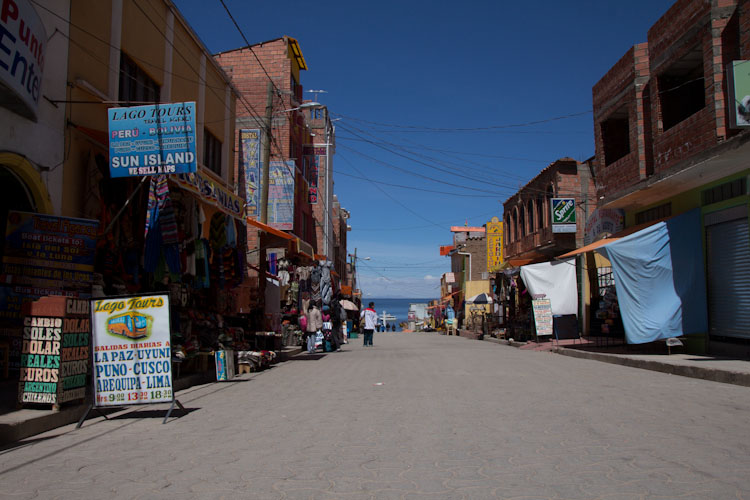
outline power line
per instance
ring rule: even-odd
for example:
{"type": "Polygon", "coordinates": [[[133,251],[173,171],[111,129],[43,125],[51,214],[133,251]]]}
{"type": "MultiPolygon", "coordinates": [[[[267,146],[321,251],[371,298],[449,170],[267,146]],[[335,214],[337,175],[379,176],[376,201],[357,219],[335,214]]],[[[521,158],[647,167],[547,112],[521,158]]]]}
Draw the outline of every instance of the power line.
{"type": "Polygon", "coordinates": [[[275,83],[252,48],[250,43],[229,9],[224,0],[219,0],[226,12],[229,17],[247,45],[247,47],[254,56],[261,68],[279,96],[281,96],[282,92],[275,83]]]}
{"type": "Polygon", "coordinates": [[[349,177],[368,181],[368,182],[387,186],[394,187],[416,191],[427,192],[462,197],[473,197],[496,198],[496,195],[463,194],[432,190],[420,188],[412,186],[408,186],[371,180],[364,177],[353,175],[338,171],[337,174],[349,177]]]}
{"type": "Polygon", "coordinates": [[[411,125],[391,124],[366,120],[341,114],[336,115],[347,119],[375,125],[416,131],[435,132],[458,132],[475,131],[498,130],[525,127],[577,117],[592,113],[592,109],[580,112],[574,113],[545,119],[514,124],[496,125],[481,127],[453,128],[430,127],[411,125]]]}

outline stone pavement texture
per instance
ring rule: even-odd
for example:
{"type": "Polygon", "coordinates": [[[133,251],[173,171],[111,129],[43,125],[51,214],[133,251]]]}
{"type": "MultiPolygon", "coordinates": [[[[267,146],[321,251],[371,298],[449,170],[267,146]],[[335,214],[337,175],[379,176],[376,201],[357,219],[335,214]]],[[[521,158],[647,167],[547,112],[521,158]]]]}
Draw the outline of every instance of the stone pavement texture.
{"type": "Polygon", "coordinates": [[[750,388],[540,352],[522,351],[512,347],[428,333],[375,333],[374,347],[363,348],[359,338],[343,352],[312,356],[304,355],[265,371],[227,383],[199,386],[178,393],[189,412],[161,426],[164,406],[133,409],[108,422],[97,418],[76,431],[69,425],[0,451],[0,497],[9,499],[66,498],[389,499],[630,499],[634,498],[750,499],[750,388]]]}

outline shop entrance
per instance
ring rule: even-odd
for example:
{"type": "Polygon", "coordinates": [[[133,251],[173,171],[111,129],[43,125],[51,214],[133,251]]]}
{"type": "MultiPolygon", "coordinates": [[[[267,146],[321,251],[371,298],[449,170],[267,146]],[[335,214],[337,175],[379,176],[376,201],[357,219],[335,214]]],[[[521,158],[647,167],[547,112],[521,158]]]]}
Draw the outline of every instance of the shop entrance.
{"type": "MultiPolygon", "coordinates": [[[[4,241],[6,232],[7,216],[9,210],[15,210],[29,212],[36,212],[36,208],[32,194],[27,185],[7,166],[0,164],[0,233],[4,241]]],[[[4,244],[0,246],[0,260],[4,251],[4,244]]]]}
{"type": "Polygon", "coordinates": [[[750,232],[747,207],[744,205],[706,215],[704,220],[706,236],[709,331],[710,336],[729,337],[750,340],[750,232]]]}

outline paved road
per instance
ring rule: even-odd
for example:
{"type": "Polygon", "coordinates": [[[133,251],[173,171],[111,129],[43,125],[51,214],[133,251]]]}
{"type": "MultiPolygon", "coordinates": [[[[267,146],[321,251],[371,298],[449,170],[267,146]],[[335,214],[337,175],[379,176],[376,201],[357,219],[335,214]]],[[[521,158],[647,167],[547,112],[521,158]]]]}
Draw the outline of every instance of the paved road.
{"type": "Polygon", "coordinates": [[[111,421],[96,420],[75,431],[67,426],[0,453],[0,497],[5,498],[117,498],[402,499],[514,498],[519,499],[628,499],[635,498],[750,499],[750,389],[546,353],[520,351],[511,347],[433,334],[375,333],[375,348],[362,348],[360,339],[345,352],[314,358],[305,355],[242,381],[194,388],[179,395],[192,412],[161,426],[161,413],[132,413],[111,421]]]}

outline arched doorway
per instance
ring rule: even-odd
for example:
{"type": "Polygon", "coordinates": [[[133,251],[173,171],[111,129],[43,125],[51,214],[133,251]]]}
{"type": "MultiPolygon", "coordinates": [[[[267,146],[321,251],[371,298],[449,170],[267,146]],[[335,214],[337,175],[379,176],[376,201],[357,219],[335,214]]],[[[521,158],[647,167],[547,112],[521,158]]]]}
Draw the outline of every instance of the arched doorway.
{"type": "Polygon", "coordinates": [[[6,228],[8,212],[12,210],[50,214],[52,211],[52,205],[46,187],[38,173],[32,164],[22,156],[13,153],[3,152],[0,156],[0,236],[2,243],[0,247],[0,260],[4,252],[6,228]]]}

